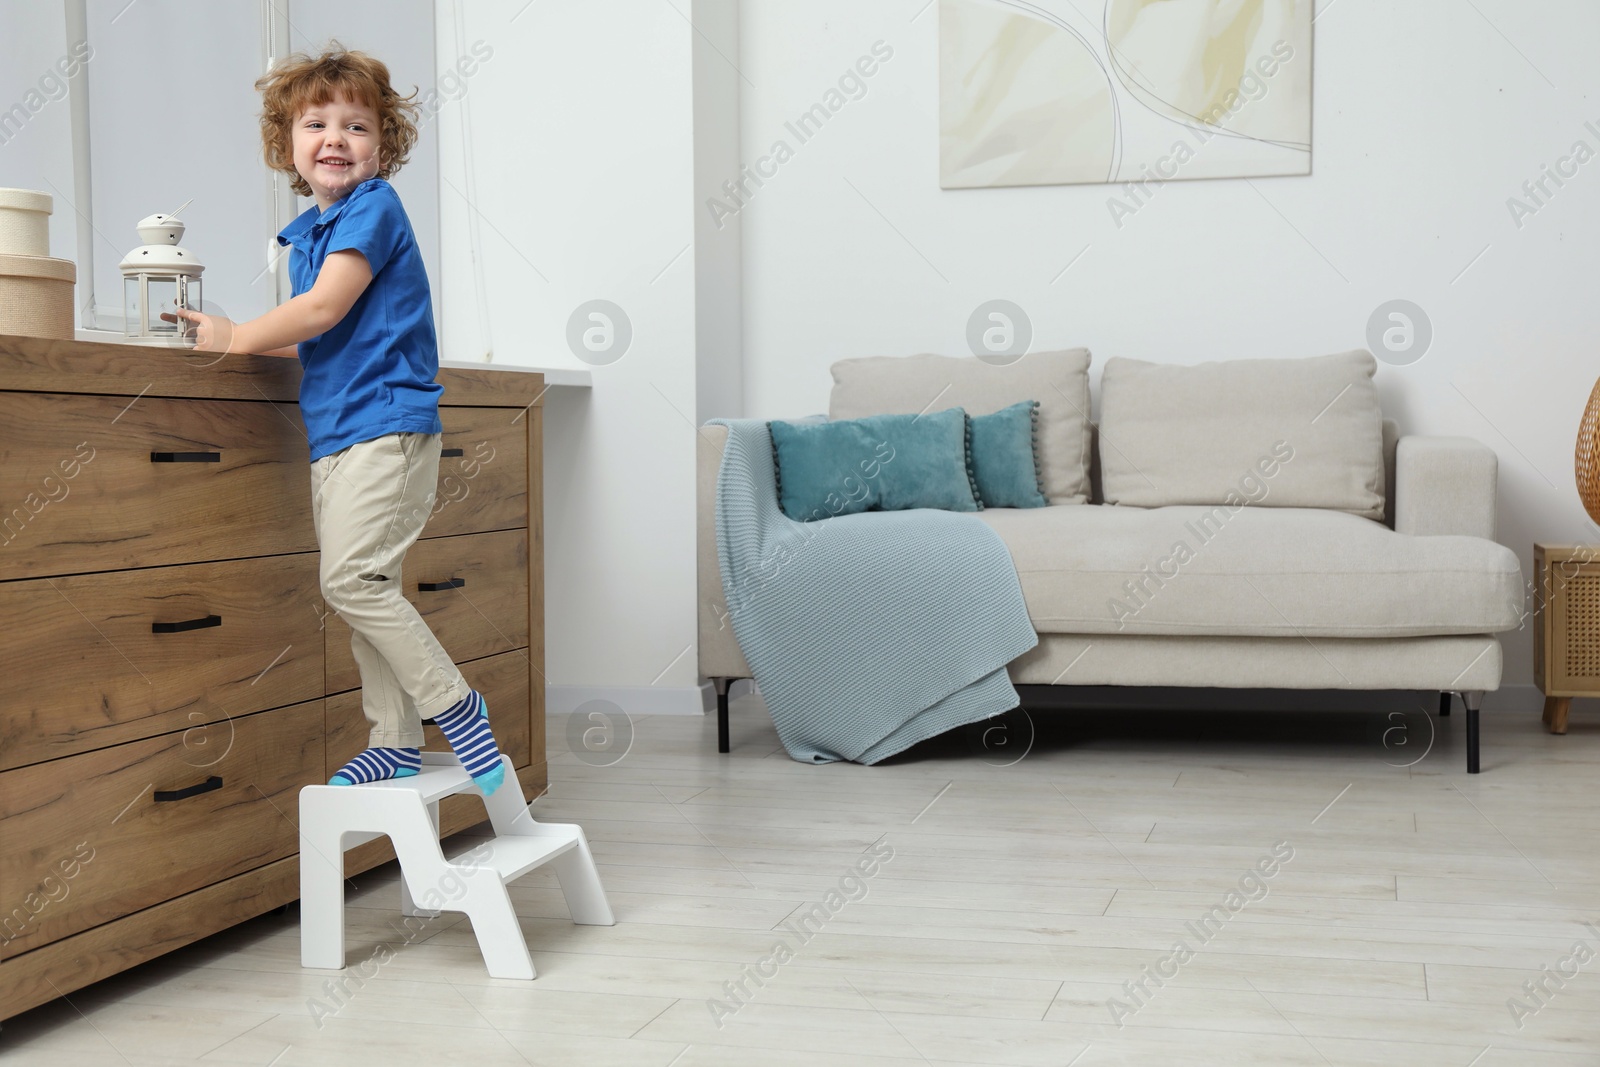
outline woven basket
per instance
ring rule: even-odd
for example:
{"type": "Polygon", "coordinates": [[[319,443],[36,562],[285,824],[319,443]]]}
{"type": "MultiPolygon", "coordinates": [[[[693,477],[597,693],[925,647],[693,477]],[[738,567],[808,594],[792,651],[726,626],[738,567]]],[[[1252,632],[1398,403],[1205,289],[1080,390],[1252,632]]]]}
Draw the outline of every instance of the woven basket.
{"type": "Polygon", "coordinates": [[[1596,523],[1600,523],[1600,381],[1597,381],[1589,399],[1581,421],[1576,443],[1575,456],[1576,483],[1583,504],[1589,515],[1596,523]]]}
{"type": "Polygon", "coordinates": [[[49,256],[48,219],[54,203],[48,194],[31,190],[0,188],[0,255],[43,257],[49,256]]]}
{"type": "Polygon", "coordinates": [[[72,340],[74,334],[74,300],[75,264],[70,260],[41,257],[0,255],[0,334],[72,340]]]}

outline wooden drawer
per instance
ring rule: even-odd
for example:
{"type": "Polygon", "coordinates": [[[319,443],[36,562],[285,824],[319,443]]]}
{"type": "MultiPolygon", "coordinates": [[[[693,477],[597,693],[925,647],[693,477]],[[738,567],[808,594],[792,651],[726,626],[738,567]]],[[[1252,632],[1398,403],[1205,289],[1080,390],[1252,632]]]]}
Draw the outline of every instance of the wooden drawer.
{"type": "MultiPolygon", "coordinates": [[[[525,648],[458,665],[468,683],[486,697],[496,742],[518,768],[530,763],[530,739],[529,664],[525,648]]],[[[336,770],[367,746],[370,729],[361,707],[361,691],[357,690],[326,697],[327,729],[326,747],[327,759],[325,780],[336,770]]],[[[437,727],[428,724],[424,729],[426,750],[449,752],[451,747],[437,727]]]]}
{"type": "Polygon", "coordinates": [[[0,580],[316,550],[310,511],[309,455],[297,406],[257,402],[0,392],[0,580]]]}
{"type": "Polygon", "coordinates": [[[7,640],[0,650],[6,693],[0,704],[0,771],[189,727],[190,747],[226,743],[229,718],[323,696],[323,647],[317,553],[0,583],[0,617],[6,620],[7,640]],[[181,624],[203,620],[208,624],[184,630],[181,624]]]}
{"type": "Polygon", "coordinates": [[[10,957],[298,852],[298,832],[294,821],[299,787],[323,781],[322,699],[237,718],[228,744],[200,749],[188,745],[189,732],[178,732],[0,773],[0,907],[0,959],[10,957]],[[220,787],[179,799],[161,799],[161,795],[205,783],[214,776],[222,781],[220,787]],[[62,864],[79,859],[79,869],[69,876],[62,864]]]}
{"type": "Polygon", "coordinates": [[[528,454],[526,417],[519,408],[439,407],[443,430],[439,482],[433,512],[423,533],[423,538],[528,526],[528,454]]]}
{"type": "MultiPolygon", "coordinates": [[[[407,554],[401,566],[402,594],[412,603],[456,664],[528,645],[529,616],[528,551],[526,529],[418,540],[407,554]],[[421,590],[421,584],[440,584],[457,578],[466,584],[458,588],[421,590]]],[[[350,648],[351,628],[334,612],[326,615],[326,693],[336,693],[360,687],[360,675],[350,648]]]]}

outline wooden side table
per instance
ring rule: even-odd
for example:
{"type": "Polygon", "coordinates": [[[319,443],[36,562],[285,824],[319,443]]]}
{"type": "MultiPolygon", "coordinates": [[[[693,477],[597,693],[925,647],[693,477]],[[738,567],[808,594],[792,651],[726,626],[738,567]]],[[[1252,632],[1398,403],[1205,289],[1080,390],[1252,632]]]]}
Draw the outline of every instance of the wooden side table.
{"type": "Polygon", "coordinates": [[[1534,671],[1536,684],[1545,696],[1543,720],[1551,733],[1565,734],[1571,698],[1600,696],[1600,545],[1534,545],[1534,671]]]}

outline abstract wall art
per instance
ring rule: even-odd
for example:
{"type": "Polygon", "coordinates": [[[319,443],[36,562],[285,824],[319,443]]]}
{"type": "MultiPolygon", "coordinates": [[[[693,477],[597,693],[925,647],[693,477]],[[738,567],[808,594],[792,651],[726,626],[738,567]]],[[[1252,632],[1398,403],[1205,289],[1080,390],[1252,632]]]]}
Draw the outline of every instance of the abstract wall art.
{"type": "Polygon", "coordinates": [[[943,189],[1308,174],[1311,168],[1312,0],[940,0],[940,172],[943,189]]]}

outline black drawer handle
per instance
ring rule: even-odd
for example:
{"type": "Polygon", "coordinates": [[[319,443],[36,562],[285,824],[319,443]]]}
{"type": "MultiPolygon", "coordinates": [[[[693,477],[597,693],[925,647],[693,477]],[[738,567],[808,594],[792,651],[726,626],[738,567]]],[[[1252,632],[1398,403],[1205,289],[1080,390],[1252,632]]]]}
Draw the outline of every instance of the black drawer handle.
{"type": "Polygon", "coordinates": [[[419,591],[438,591],[452,589],[463,588],[466,583],[464,578],[453,578],[440,582],[418,582],[419,591]]]}
{"type": "Polygon", "coordinates": [[[464,456],[464,448],[446,448],[441,451],[441,458],[458,457],[464,456]]]}
{"type": "Polygon", "coordinates": [[[201,618],[169,623],[156,622],[152,623],[152,633],[175,633],[220,626],[223,620],[220,615],[211,614],[201,618]]]}
{"type": "Polygon", "coordinates": [[[220,462],[221,458],[220,451],[178,452],[160,452],[152,451],[150,454],[151,462],[220,462]]]}
{"type": "Polygon", "coordinates": [[[181,789],[168,791],[158,790],[153,793],[155,802],[168,802],[177,801],[219,789],[223,786],[223,779],[219,776],[212,775],[204,782],[181,789]]]}

